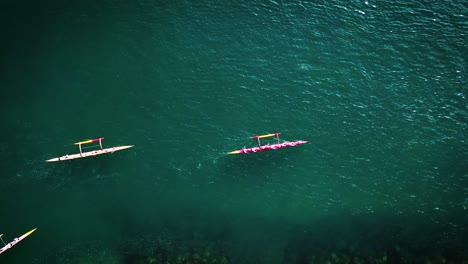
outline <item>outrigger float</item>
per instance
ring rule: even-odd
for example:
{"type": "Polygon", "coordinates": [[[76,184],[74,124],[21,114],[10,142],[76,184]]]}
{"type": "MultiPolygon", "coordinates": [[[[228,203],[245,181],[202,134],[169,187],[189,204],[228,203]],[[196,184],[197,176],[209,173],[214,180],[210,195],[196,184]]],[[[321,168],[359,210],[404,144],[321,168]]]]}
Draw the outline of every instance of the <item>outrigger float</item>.
{"type": "Polygon", "coordinates": [[[11,242],[7,244],[5,243],[1,237],[4,235],[2,234],[0,234],[0,239],[4,245],[0,250],[0,254],[1,254],[9,249],[15,245],[28,236],[36,230],[37,228],[34,229],[28,232],[17,238],[16,238],[11,242]]]}
{"type": "Polygon", "coordinates": [[[244,154],[258,152],[266,150],[273,150],[288,147],[292,147],[308,143],[310,141],[306,141],[300,140],[291,142],[287,141],[280,143],[279,135],[282,133],[271,133],[273,134],[268,134],[264,135],[256,136],[250,138],[258,141],[258,147],[246,148],[229,152],[228,154],[244,154]],[[270,144],[265,145],[261,145],[260,139],[264,138],[268,138],[266,137],[276,137],[278,143],[274,144],[270,145],[270,144]]]}
{"type": "Polygon", "coordinates": [[[95,139],[87,140],[75,143],[74,144],[74,145],[78,145],[80,153],[62,156],[62,157],[53,158],[45,161],[48,162],[52,162],[70,160],[81,158],[90,157],[103,154],[107,154],[126,149],[133,147],[134,147],[134,145],[124,146],[120,146],[109,148],[107,148],[103,149],[102,145],[102,140],[105,138],[97,138],[95,139]],[[82,152],[82,145],[86,144],[95,143],[95,142],[99,142],[100,149],[86,152],[82,152]]]}

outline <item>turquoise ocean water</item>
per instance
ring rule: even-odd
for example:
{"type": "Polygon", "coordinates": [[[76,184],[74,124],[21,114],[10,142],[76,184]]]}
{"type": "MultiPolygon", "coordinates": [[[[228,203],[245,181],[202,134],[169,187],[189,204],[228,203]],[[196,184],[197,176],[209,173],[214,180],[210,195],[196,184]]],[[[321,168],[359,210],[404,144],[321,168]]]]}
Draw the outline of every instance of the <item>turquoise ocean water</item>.
{"type": "Polygon", "coordinates": [[[0,230],[6,242],[37,226],[38,231],[0,256],[0,263],[151,263],[174,262],[175,256],[207,263],[317,263],[328,260],[339,263],[349,256],[395,263],[427,259],[457,263],[467,259],[468,229],[467,59],[468,5],[465,1],[259,1],[153,1],[0,1],[2,121],[0,136],[0,230]],[[74,141],[105,136],[104,146],[136,145],[131,149],[109,155],[67,162],[47,163],[43,160],[77,152],[74,141]],[[281,131],[283,140],[310,140],[305,146],[247,155],[227,156],[226,152],[255,145],[250,136],[281,131]]]}

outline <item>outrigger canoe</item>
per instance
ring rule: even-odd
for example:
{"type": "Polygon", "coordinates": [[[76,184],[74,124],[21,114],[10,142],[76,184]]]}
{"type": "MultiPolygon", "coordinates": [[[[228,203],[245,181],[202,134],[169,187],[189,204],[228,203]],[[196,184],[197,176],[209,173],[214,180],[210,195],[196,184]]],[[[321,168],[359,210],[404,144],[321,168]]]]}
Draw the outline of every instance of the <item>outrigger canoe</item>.
{"type": "Polygon", "coordinates": [[[282,143],[280,143],[279,135],[282,133],[271,133],[273,134],[268,134],[264,135],[256,136],[250,138],[258,141],[258,147],[244,148],[242,149],[229,152],[228,154],[243,154],[259,152],[266,150],[274,150],[287,147],[291,147],[300,145],[308,143],[309,141],[298,140],[292,142],[286,141],[282,143]],[[276,136],[277,142],[276,144],[261,145],[260,140],[261,138],[274,137],[276,136]]]}
{"type": "Polygon", "coordinates": [[[95,139],[87,140],[75,143],[73,144],[79,146],[80,153],[67,155],[61,157],[53,158],[45,161],[48,162],[52,162],[70,160],[81,158],[91,157],[99,155],[106,154],[114,153],[114,152],[134,147],[134,145],[124,146],[120,146],[109,148],[105,148],[105,150],[102,146],[102,140],[105,138],[97,138],[95,139]],[[82,152],[82,148],[81,145],[85,144],[94,143],[99,142],[100,149],[95,150],[86,152],[82,152]]]}
{"type": "Polygon", "coordinates": [[[7,244],[4,243],[3,239],[1,239],[1,237],[3,234],[0,235],[0,238],[4,245],[0,250],[0,254],[1,254],[9,249],[15,245],[28,236],[36,230],[37,228],[34,229],[28,232],[17,238],[16,238],[11,242],[7,244]]]}

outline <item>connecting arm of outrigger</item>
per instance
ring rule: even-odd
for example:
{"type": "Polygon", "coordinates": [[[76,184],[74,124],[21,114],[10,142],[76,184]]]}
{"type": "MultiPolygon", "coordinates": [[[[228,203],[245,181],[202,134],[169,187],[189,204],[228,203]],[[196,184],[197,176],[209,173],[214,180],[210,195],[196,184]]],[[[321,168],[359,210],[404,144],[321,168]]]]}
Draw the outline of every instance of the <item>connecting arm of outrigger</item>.
{"type": "Polygon", "coordinates": [[[82,154],[82,150],[81,145],[83,144],[87,144],[96,142],[100,142],[99,143],[102,151],[103,147],[102,149],[102,140],[105,138],[97,138],[95,139],[87,140],[79,142],[74,143],[74,145],[78,145],[79,146],[80,154],[81,156],[82,154]]]}
{"type": "Polygon", "coordinates": [[[259,147],[260,145],[261,147],[260,139],[263,138],[272,137],[276,136],[277,138],[278,145],[280,143],[279,139],[279,135],[282,134],[278,132],[276,133],[269,134],[256,136],[250,137],[253,139],[257,139],[259,147]]]}

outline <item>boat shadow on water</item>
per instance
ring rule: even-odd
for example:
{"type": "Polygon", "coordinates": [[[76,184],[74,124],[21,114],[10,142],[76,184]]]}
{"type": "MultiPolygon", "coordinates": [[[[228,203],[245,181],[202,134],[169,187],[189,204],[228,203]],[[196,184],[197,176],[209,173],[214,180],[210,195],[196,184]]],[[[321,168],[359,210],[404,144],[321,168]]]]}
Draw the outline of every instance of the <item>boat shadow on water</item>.
{"type": "Polygon", "coordinates": [[[302,151],[298,148],[288,148],[290,149],[285,149],[273,151],[265,151],[256,153],[232,155],[228,155],[220,159],[217,163],[217,167],[222,177],[226,180],[235,181],[242,180],[255,181],[257,180],[262,182],[267,180],[271,175],[281,173],[292,166],[293,166],[290,161],[299,158],[302,151]]]}
{"type": "Polygon", "coordinates": [[[117,171],[119,170],[117,164],[121,164],[125,157],[108,155],[101,156],[98,156],[60,162],[58,163],[50,163],[50,169],[48,180],[48,185],[50,189],[69,188],[72,186],[86,184],[94,184],[98,181],[108,180],[114,178],[118,175],[117,171]]]}

